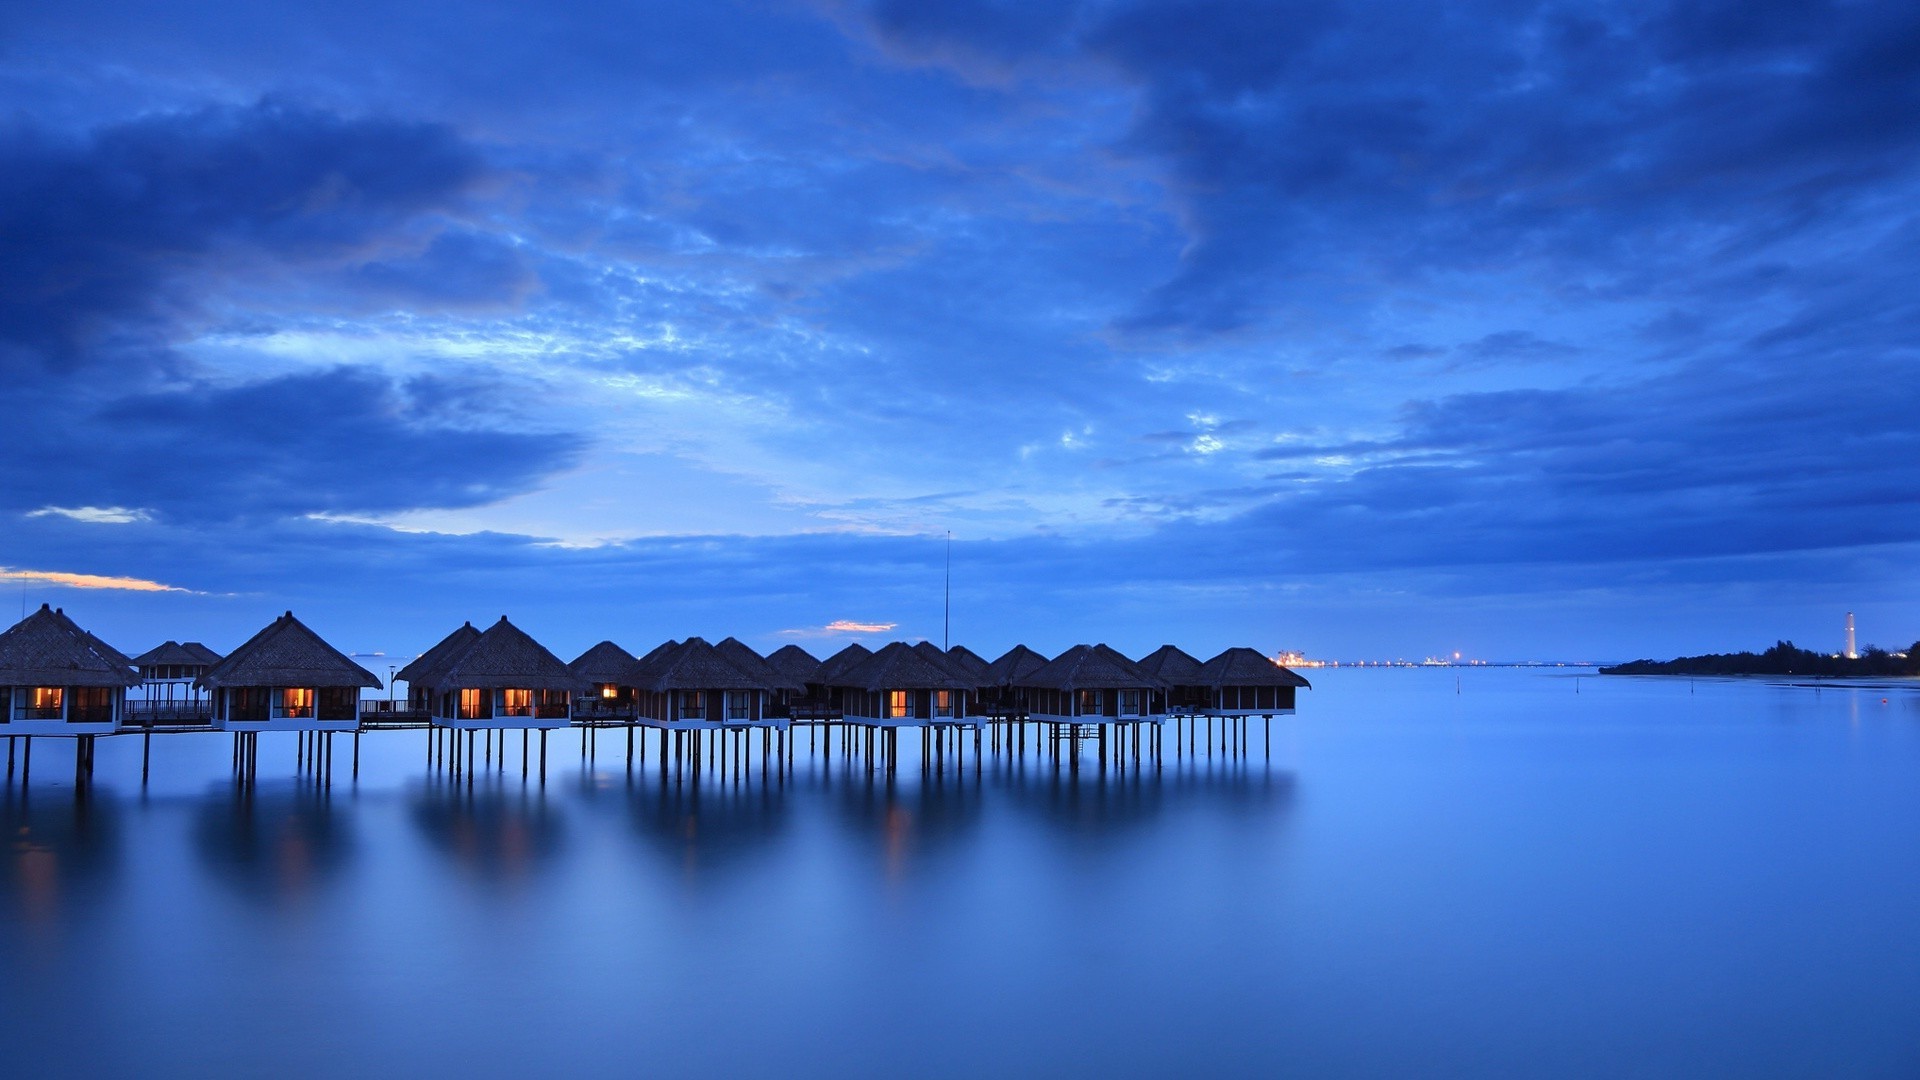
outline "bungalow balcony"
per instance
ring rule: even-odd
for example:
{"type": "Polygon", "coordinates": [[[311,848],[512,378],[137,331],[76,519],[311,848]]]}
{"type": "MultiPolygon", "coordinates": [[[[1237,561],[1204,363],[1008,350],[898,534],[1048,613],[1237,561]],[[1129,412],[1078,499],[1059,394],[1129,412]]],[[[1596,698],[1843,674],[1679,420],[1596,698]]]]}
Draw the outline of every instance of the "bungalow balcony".
{"type": "Polygon", "coordinates": [[[573,696],[568,690],[513,688],[470,688],[441,693],[434,724],[461,730],[500,729],[551,729],[569,727],[574,715],[573,696]]]}
{"type": "Polygon", "coordinates": [[[269,687],[227,686],[216,691],[214,724],[218,729],[235,732],[296,731],[352,732],[360,727],[359,687],[269,687]]]}
{"type": "Polygon", "coordinates": [[[1027,719],[1048,723],[1098,724],[1123,723],[1161,723],[1168,717],[1164,694],[1141,688],[1084,688],[1072,690],[1057,690],[1045,688],[1026,688],[1027,719]]]}
{"type": "Polygon", "coordinates": [[[125,709],[125,690],[111,687],[21,686],[0,688],[0,734],[11,736],[68,736],[110,734],[120,728],[125,709]]]}

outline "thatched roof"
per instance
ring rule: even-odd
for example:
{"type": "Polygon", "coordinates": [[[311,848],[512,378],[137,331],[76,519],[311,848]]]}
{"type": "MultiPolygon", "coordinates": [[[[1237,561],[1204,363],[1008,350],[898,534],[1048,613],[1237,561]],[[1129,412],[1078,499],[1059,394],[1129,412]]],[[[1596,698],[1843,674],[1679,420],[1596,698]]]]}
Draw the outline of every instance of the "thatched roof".
{"type": "Polygon", "coordinates": [[[1020,684],[1025,677],[1047,665],[1048,658],[1023,645],[1016,645],[989,665],[987,676],[989,686],[1010,686],[1020,684]]]}
{"type": "Polygon", "coordinates": [[[942,658],[938,660],[903,642],[894,642],[840,672],[834,679],[833,685],[870,691],[927,689],[964,690],[974,689],[970,680],[949,667],[937,647],[933,647],[933,653],[942,658]]]}
{"type": "Polygon", "coordinates": [[[804,681],[795,680],[771,664],[757,652],[735,638],[729,637],[713,647],[742,671],[761,681],[762,688],[772,690],[805,691],[804,681]]]}
{"type": "Polygon", "coordinates": [[[589,684],[638,687],[640,678],[638,662],[634,656],[612,641],[601,641],[567,665],[576,677],[589,684]]]}
{"type": "Polygon", "coordinates": [[[581,690],[583,682],[557,657],[504,617],[460,650],[448,656],[424,685],[439,692],[461,689],[480,689],[581,690]]]}
{"type": "Polygon", "coordinates": [[[1068,691],[1083,689],[1164,689],[1165,683],[1142,670],[1132,661],[1105,644],[1092,646],[1077,645],[1063,653],[1045,666],[1031,673],[1016,684],[1021,686],[1068,691]]]}
{"type": "Polygon", "coordinates": [[[974,680],[976,686],[991,685],[988,675],[990,666],[986,660],[964,646],[956,645],[947,650],[946,654],[953,666],[962,671],[974,680]]]}
{"type": "Polygon", "coordinates": [[[1250,647],[1235,647],[1224,651],[1203,665],[1201,684],[1212,687],[1237,686],[1286,686],[1311,688],[1309,681],[1250,647]]]}
{"type": "Polygon", "coordinates": [[[639,656],[637,660],[637,675],[642,681],[639,685],[644,685],[645,681],[652,677],[653,667],[663,658],[679,647],[680,641],[670,639],[661,643],[645,654],[639,656]]]}
{"type": "Polygon", "coordinates": [[[43,606],[0,635],[0,685],[127,687],[141,682],[132,660],[79,627],[62,611],[43,606]]]}
{"type": "Polygon", "coordinates": [[[207,667],[219,662],[223,658],[201,643],[195,642],[181,643],[170,640],[133,659],[133,663],[139,667],[179,666],[190,667],[196,666],[207,667]]]}
{"type": "Polygon", "coordinates": [[[959,663],[946,651],[926,640],[922,640],[910,646],[918,653],[956,678],[960,680],[969,688],[977,689],[980,685],[973,672],[959,663]]]}
{"type": "Polygon", "coordinates": [[[382,687],[382,681],[323,640],[293,616],[289,610],[213,666],[196,682],[207,687],[255,686],[306,687],[382,687]]]}
{"type": "Polygon", "coordinates": [[[803,684],[817,681],[822,662],[797,645],[788,644],[768,655],[766,659],[769,664],[788,678],[803,684]]]}
{"type": "Polygon", "coordinates": [[[865,661],[873,655],[873,651],[858,643],[852,643],[823,661],[813,681],[822,685],[844,685],[838,681],[847,669],[865,661]]]}
{"type": "Polygon", "coordinates": [[[462,652],[480,637],[480,633],[470,622],[466,622],[424,653],[402,668],[394,676],[395,681],[406,681],[411,686],[431,686],[437,672],[444,666],[448,659],[462,652]]]}
{"type": "Polygon", "coordinates": [[[663,692],[671,690],[744,690],[767,689],[764,678],[744,670],[704,639],[693,637],[672,647],[657,657],[642,670],[645,688],[663,692]]]}
{"type": "Polygon", "coordinates": [[[1137,665],[1146,673],[1171,685],[1192,686],[1202,685],[1201,674],[1201,661],[1168,643],[1139,660],[1137,665]]]}

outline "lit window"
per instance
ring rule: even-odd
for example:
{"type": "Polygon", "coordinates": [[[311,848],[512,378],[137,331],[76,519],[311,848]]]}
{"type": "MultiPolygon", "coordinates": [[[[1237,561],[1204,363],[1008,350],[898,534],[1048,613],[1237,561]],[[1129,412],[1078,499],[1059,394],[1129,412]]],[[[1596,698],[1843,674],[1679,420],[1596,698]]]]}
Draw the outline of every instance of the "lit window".
{"type": "Polygon", "coordinates": [[[279,706],[279,715],[286,718],[311,718],[313,714],[314,690],[305,688],[285,688],[280,691],[279,706]]]}
{"type": "Polygon", "coordinates": [[[952,691],[946,690],[939,690],[934,693],[934,715],[938,717],[950,717],[954,715],[952,696],[952,691]]]}
{"type": "Polygon", "coordinates": [[[479,719],[486,718],[484,691],[476,688],[462,688],[459,692],[459,719],[479,719]]]}
{"type": "Polygon", "coordinates": [[[909,697],[908,692],[899,690],[888,691],[888,718],[905,718],[909,716],[909,697]]]}
{"type": "Polygon", "coordinates": [[[501,714],[510,717],[526,717],[532,715],[532,691],[528,689],[502,689],[500,693],[501,714]]]}
{"type": "Polygon", "coordinates": [[[600,697],[604,699],[612,699],[617,697],[617,688],[614,684],[608,683],[600,685],[600,697]]]}

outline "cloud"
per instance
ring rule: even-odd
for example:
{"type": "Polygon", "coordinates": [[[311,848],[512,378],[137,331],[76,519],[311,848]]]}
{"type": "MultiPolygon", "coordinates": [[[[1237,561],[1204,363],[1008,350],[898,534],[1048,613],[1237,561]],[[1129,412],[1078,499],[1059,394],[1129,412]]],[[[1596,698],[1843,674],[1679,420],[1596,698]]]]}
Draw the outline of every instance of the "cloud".
{"type": "Polygon", "coordinates": [[[41,517],[56,516],[83,522],[101,524],[124,524],[147,523],[153,520],[153,514],[147,509],[131,509],[117,506],[107,507],[84,506],[72,508],[50,506],[27,512],[27,517],[41,517]]]}
{"type": "Polygon", "coordinates": [[[187,593],[191,591],[182,588],[140,578],[56,571],[29,570],[0,567],[0,581],[21,582],[89,590],[115,590],[137,592],[187,593]]]}
{"type": "Polygon", "coordinates": [[[893,622],[865,622],[841,619],[832,621],[820,627],[782,630],[778,632],[782,636],[805,637],[826,637],[844,635],[878,635],[894,630],[898,624],[893,622]]]}

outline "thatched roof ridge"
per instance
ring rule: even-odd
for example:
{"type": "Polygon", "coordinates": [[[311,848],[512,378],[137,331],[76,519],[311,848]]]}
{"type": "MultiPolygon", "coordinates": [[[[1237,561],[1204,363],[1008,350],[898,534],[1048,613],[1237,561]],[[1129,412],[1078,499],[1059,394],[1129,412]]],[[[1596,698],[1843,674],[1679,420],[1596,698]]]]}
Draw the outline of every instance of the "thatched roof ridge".
{"type": "Polygon", "coordinates": [[[641,686],[648,685],[660,660],[679,647],[680,642],[674,639],[670,639],[657,645],[647,653],[640,655],[637,659],[636,677],[641,681],[635,684],[641,686]]]}
{"type": "Polygon", "coordinates": [[[307,687],[383,687],[379,679],[318,636],[287,611],[208,670],[198,681],[200,685],[208,687],[256,686],[307,687]]]}
{"type": "Polygon", "coordinates": [[[946,651],[926,639],[910,645],[915,651],[956,678],[962,681],[968,688],[977,689],[980,685],[973,672],[958,662],[946,651]]]}
{"type": "Polygon", "coordinates": [[[1303,677],[1252,648],[1236,647],[1228,649],[1205,663],[1202,668],[1202,685],[1218,688],[1226,686],[1286,686],[1311,688],[1310,683],[1303,677]]]}
{"type": "Polygon", "coordinates": [[[936,660],[904,642],[892,642],[862,661],[845,669],[836,676],[833,685],[871,691],[932,689],[967,690],[974,689],[971,681],[948,667],[937,647],[932,649],[942,660],[936,660]]]}
{"type": "Polygon", "coordinates": [[[698,637],[691,637],[655,659],[644,673],[647,688],[657,691],[682,690],[744,690],[767,689],[764,679],[741,668],[711,644],[698,637]]]}
{"type": "Polygon", "coordinates": [[[450,658],[464,651],[480,637],[480,633],[469,621],[453,631],[431,648],[397,671],[393,677],[396,681],[406,681],[411,685],[426,686],[432,684],[437,673],[450,658]]]}
{"type": "Polygon", "coordinates": [[[134,658],[132,662],[137,667],[180,666],[211,666],[223,658],[202,644],[195,642],[182,643],[170,640],[134,658]]]}
{"type": "Polygon", "coordinates": [[[63,611],[43,606],[0,635],[0,685],[125,687],[141,682],[132,660],[76,625],[63,611]]]}
{"type": "Polygon", "coordinates": [[[617,686],[639,686],[638,662],[634,656],[612,641],[602,641],[592,647],[568,664],[569,669],[582,681],[593,685],[611,684],[617,686]]]}
{"type": "Polygon", "coordinates": [[[1168,643],[1137,661],[1138,666],[1148,674],[1171,685],[1194,686],[1202,685],[1201,676],[1202,664],[1198,659],[1168,643]]]}
{"type": "Polygon", "coordinates": [[[461,689],[515,689],[580,691],[584,685],[565,663],[503,616],[462,649],[448,657],[431,675],[430,689],[440,692],[461,689]]]}
{"type": "Polygon", "coordinates": [[[1028,675],[1044,667],[1049,661],[1047,657],[1021,644],[1013,647],[990,664],[988,670],[989,685],[1006,687],[1019,684],[1028,675]]]}
{"type": "Polygon", "coordinates": [[[1133,661],[1106,645],[1077,645],[1063,653],[1045,666],[1029,674],[1016,685],[1066,691],[1085,689],[1162,689],[1165,683],[1142,670],[1133,661]]]}
{"type": "Polygon", "coordinates": [[[873,651],[856,642],[848,645],[843,649],[822,661],[813,681],[822,685],[843,685],[837,680],[850,668],[865,661],[873,655],[873,651]]]}
{"type": "Polygon", "coordinates": [[[976,686],[992,685],[989,679],[989,665],[987,661],[963,645],[955,645],[946,651],[946,655],[955,667],[964,672],[975,681],[976,686]]]}
{"type": "Polygon", "coordinates": [[[757,652],[736,638],[730,636],[713,647],[737,667],[761,682],[761,688],[771,690],[805,691],[804,682],[795,680],[771,664],[757,652]]]}
{"type": "Polygon", "coordinates": [[[767,663],[787,677],[802,684],[818,681],[818,675],[822,662],[796,644],[787,644],[766,657],[767,663]]]}

